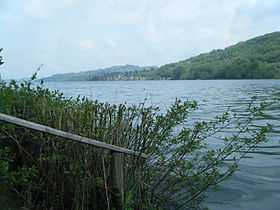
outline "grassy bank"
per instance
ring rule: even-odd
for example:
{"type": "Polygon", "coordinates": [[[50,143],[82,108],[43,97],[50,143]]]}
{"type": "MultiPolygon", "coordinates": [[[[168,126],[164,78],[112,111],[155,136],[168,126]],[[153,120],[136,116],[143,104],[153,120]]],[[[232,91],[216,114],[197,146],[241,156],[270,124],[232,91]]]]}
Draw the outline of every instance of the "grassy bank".
{"type": "MultiPolygon", "coordinates": [[[[142,104],[138,106],[114,105],[92,101],[85,98],[66,99],[60,92],[47,89],[40,85],[32,89],[31,82],[25,82],[18,84],[13,81],[9,84],[2,82],[0,86],[0,112],[25,119],[86,137],[149,154],[149,159],[145,161],[136,157],[125,156],[125,205],[122,209],[131,210],[145,209],[149,210],[166,209],[199,209],[206,191],[230,176],[237,168],[238,163],[247,152],[253,150],[256,145],[264,141],[270,126],[261,127],[257,130],[250,129],[256,117],[260,117],[267,104],[259,104],[257,108],[250,106],[246,112],[246,118],[240,118],[230,111],[208,122],[195,122],[191,128],[183,126],[190,113],[197,108],[197,104],[193,102],[185,102],[177,101],[163,114],[157,107],[146,107],[142,104]],[[236,134],[223,138],[224,144],[220,148],[212,149],[204,142],[229,126],[235,128],[236,134]],[[224,160],[229,158],[233,160],[228,164],[224,164],[224,160]]],[[[1,185],[5,186],[5,194],[11,193],[17,202],[17,208],[45,210],[60,210],[115,209],[114,200],[117,193],[111,184],[111,155],[108,151],[68,141],[59,138],[0,122],[0,173],[1,185]]]]}

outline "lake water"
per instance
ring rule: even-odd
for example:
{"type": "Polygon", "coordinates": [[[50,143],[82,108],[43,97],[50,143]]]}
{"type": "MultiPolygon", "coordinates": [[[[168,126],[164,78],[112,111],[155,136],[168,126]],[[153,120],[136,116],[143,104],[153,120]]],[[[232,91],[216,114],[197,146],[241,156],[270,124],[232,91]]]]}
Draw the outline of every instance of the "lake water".
{"type": "MultiPolygon", "coordinates": [[[[158,106],[164,110],[170,106],[177,98],[184,100],[196,100],[199,104],[199,110],[194,114],[193,118],[201,120],[208,120],[219,114],[223,113],[228,107],[239,112],[251,101],[251,97],[257,96],[258,100],[271,97],[280,92],[280,80],[220,80],[202,81],[199,80],[195,81],[109,81],[87,82],[50,82],[44,83],[48,88],[61,90],[66,97],[75,96],[85,96],[92,99],[96,99],[102,102],[117,103],[138,104],[142,102],[158,106]]],[[[280,210],[280,155],[256,154],[249,155],[254,158],[245,159],[241,162],[240,169],[235,175],[221,185],[217,191],[210,193],[207,202],[211,210],[280,210]]],[[[274,125],[274,131],[269,137],[269,141],[266,145],[280,146],[280,104],[267,113],[265,121],[274,125]]],[[[262,151],[271,152],[280,152],[280,148],[262,149],[262,151]]]]}

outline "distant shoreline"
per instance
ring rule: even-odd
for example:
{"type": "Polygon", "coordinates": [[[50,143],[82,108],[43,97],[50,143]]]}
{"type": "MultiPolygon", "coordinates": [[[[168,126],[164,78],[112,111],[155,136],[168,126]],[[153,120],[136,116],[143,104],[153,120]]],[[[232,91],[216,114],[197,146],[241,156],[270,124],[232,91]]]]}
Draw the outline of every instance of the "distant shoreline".
{"type": "MultiPolygon", "coordinates": [[[[38,82],[39,82],[43,80],[45,82],[116,82],[121,81],[125,82],[136,81],[244,81],[249,80],[247,81],[257,80],[261,81],[262,80],[279,80],[280,82],[280,78],[278,79],[183,79],[176,80],[166,79],[160,79],[154,80],[150,79],[136,80],[65,80],[61,81],[57,80],[49,80],[39,79],[35,81],[38,82]]],[[[6,80],[4,81],[8,81],[10,80],[6,80]]]]}
{"type": "Polygon", "coordinates": [[[159,67],[155,66],[143,66],[131,65],[115,66],[91,71],[87,71],[76,73],[58,74],[43,78],[44,80],[67,81],[117,81],[121,80],[125,81],[134,80],[221,80],[266,79],[280,79],[280,31],[251,39],[226,48],[222,50],[212,50],[211,52],[198,55],[179,62],[167,64],[159,67]]]}

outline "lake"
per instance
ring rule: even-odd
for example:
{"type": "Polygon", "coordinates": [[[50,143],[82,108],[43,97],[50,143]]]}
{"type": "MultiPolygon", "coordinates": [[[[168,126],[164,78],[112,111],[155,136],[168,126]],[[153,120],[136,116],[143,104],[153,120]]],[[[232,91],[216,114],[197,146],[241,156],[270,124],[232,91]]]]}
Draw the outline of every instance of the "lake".
{"type": "MultiPolygon", "coordinates": [[[[64,82],[48,82],[44,85],[52,89],[57,89],[63,92],[66,97],[77,96],[85,96],[89,98],[103,102],[114,103],[138,104],[144,102],[148,105],[159,106],[162,110],[166,110],[177,98],[183,100],[196,100],[199,104],[199,108],[192,117],[192,120],[208,120],[217,115],[222,113],[230,107],[237,112],[241,112],[251,100],[252,96],[257,96],[257,100],[267,99],[280,92],[280,80],[212,80],[206,81],[197,80],[193,81],[120,81],[64,82]]],[[[249,154],[254,158],[245,159],[241,162],[239,171],[235,175],[225,182],[214,192],[209,193],[207,204],[211,209],[216,210],[279,210],[280,190],[280,155],[266,154],[249,154]]],[[[267,149],[263,149],[260,151],[271,152],[280,152],[280,106],[280,105],[267,113],[265,121],[274,125],[274,131],[269,137],[269,142],[265,145],[279,146],[279,148],[267,149]]]]}

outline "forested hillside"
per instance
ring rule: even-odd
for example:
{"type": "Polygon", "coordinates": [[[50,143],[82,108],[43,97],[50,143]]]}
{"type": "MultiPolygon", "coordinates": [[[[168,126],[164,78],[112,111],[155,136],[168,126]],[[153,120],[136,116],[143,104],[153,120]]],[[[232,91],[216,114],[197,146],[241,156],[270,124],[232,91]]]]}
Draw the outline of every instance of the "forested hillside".
{"type": "Polygon", "coordinates": [[[53,80],[60,81],[71,80],[69,81],[78,80],[82,81],[85,80],[89,81],[104,80],[161,80],[165,79],[169,80],[218,79],[280,79],[280,32],[275,32],[243,42],[237,44],[221,50],[214,50],[209,53],[205,53],[185,60],[174,63],[164,65],[159,68],[157,67],[142,67],[130,65],[120,66],[116,66],[100,70],[74,73],[54,75],[44,80],[53,80]]]}
{"type": "Polygon", "coordinates": [[[81,72],[75,73],[57,74],[50,77],[44,78],[45,81],[89,81],[110,80],[121,80],[119,79],[128,80],[135,80],[140,79],[137,72],[142,71],[149,71],[157,67],[142,67],[134,65],[121,65],[119,66],[115,66],[107,68],[81,72]]]}
{"type": "Polygon", "coordinates": [[[249,40],[245,42],[241,42],[235,45],[222,50],[213,50],[212,52],[204,54],[182,61],[175,63],[165,65],[161,67],[156,71],[149,75],[149,79],[263,79],[280,78],[280,32],[277,32],[268,34],[249,40]]]}

